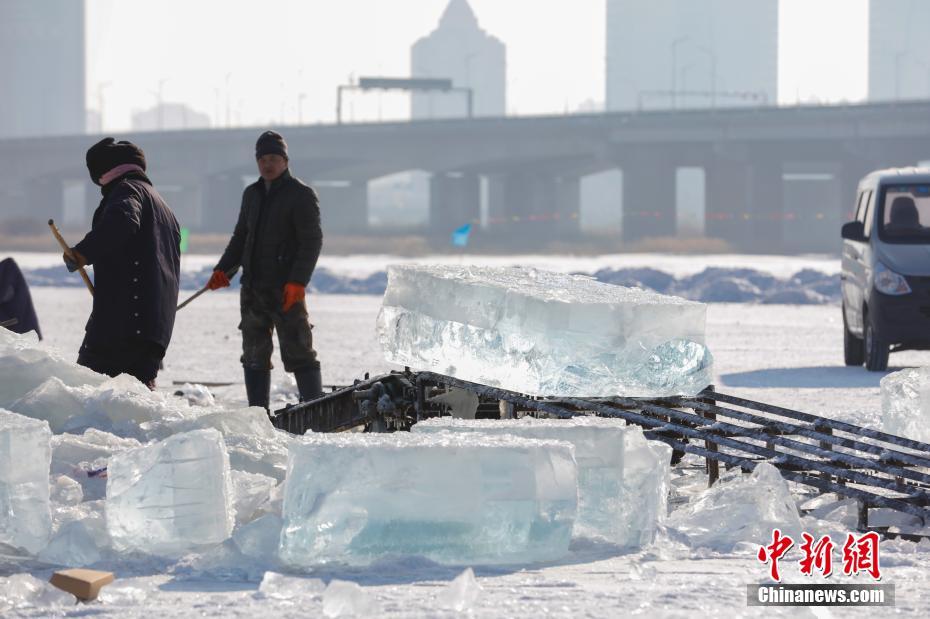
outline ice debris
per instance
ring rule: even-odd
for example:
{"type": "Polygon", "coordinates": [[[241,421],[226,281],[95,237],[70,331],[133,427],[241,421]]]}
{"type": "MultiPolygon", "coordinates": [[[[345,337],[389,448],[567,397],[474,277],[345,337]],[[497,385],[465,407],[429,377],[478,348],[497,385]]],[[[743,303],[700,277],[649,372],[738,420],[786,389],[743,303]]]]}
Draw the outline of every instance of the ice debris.
{"type": "Polygon", "coordinates": [[[923,442],[930,443],[930,366],[906,369],[886,375],[880,381],[882,408],[882,428],[887,433],[923,442]]]}
{"type": "Polygon", "coordinates": [[[284,562],[301,568],[332,562],[367,564],[386,555],[417,555],[445,564],[499,564],[526,563],[555,559],[567,553],[577,505],[577,472],[571,444],[564,442],[533,440],[511,436],[399,433],[382,435],[353,433],[336,435],[307,435],[291,442],[283,510],[284,526],[279,554],[284,562]]]}
{"type": "Polygon", "coordinates": [[[156,556],[175,557],[202,547],[220,543],[231,535],[235,517],[233,507],[228,457],[222,435],[213,428],[177,434],[159,442],[115,454],[109,461],[106,508],[107,525],[115,548],[121,551],[135,551],[156,556]]]}
{"type": "Polygon", "coordinates": [[[600,283],[589,277],[558,274],[534,269],[405,265],[389,267],[388,286],[377,322],[380,343],[388,361],[420,370],[427,370],[531,395],[554,395],[582,397],[619,395],[640,396],[695,395],[712,381],[712,356],[704,344],[706,306],[702,304],[639,289],[600,283]]]}
{"type": "Polygon", "coordinates": [[[439,607],[459,612],[471,611],[482,592],[482,589],[475,577],[473,570],[469,567],[442,589],[436,597],[436,601],[439,607]]]}
{"type": "Polygon", "coordinates": [[[620,546],[637,547],[652,541],[658,524],[664,520],[667,510],[671,448],[657,441],[645,441],[641,427],[627,425],[621,421],[581,415],[572,419],[546,420],[527,417],[517,420],[460,420],[447,417],[423,420],[412,427],[414,433],[432,433],[445,431],[501,435],[509,434],[531,439],[565,440],[573,445],[578,469],[578,511],[574,529],[575,536],[600,537],[620,546]]]}
{"type": "Polygon", "coordinates": [[[375,616],[378,611],[378,606],[375,600],[357,583],[333,579],[327,586],[322,595],[323,604],[322,608],[324,616],[331,618],[347,616],[375,616]]]}
{"type": "Polygon", "coordinates": [[[280,600],[287,600],[297,598],[320,598],[326,588],[326,584],[321,579],[299,577],[268,571],[264,575],[257,591],[263,597],[280,600]]]}
{"type": "Polygon", "coordinates": [[[34,555],[47,544],[51,532],[50,495],[49,475],[51,458],[51,433],[47,423],[0,409],[0,548],[14,553],[23,552],[34,555]]]}
{"type": "Polygon", "coordinates": [[[64,608],[74,606],[77,601],[75,597],[28,573],[21,573],[5,577],[0,577],[0,615],[13,610],[28,609],[41,609],[64,608]]]}
{"type": "Polygon", "coordinates": [[[785,481],[777,469],[771,464],[763,462],[757,465],[751,474],[745,476],[740,469],[732,469],[720,478],[717,483],[688,504],[672,513],[668,523],[669,527],[685,537],[693,548],[706,548],[720,552],[730,552],[743,542],[758,544],[763,540],[770,539],[774,528],[779,528],[784,534],[800,539],[801,523],[796,504],[785,481]]]}

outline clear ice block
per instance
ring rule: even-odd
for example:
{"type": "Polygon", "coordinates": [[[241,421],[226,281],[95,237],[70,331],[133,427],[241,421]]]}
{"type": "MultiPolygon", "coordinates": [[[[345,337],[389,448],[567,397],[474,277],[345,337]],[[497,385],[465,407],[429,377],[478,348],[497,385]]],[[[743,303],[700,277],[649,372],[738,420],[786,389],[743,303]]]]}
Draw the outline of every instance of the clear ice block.
{"type": "Polygon", "coordinates": [[[157,556],[172,557],[223,541],[231,535],[235,516],[233,508],[228,457],[222,435],[217,430],[207,429],[178,434],[156,443],[114,454],[109,462],[108,471],[106,511],[107,526],[117,551],[134,551],[157,556]]]}
{"type": "Polygon", "coordinates": [[[573,533],[577,536],[600,537],[620,546],[637,547],[651,542],[654,538],[657,525],[666,518],[671,448],[663,443],[645,440],[641,427],[626,425],[623,421],[587,416],[562,420],[525,418],[517,420],[463,420],[446,417],[423,420],[413,426],[414,433],[463,432],[499,435],[508,434],[526,438],[568,441],[573,445],[578,469],[578,510],[573,533]]]}
{"type": "Polygon", "coordinates": [[[565,442],[539,441],[509,436],[451,433],[419,434],[380,434],[307,435],[291,442],[284,502],[280,554],[282,561],[301,568],[332,562],[366,564],[384,555],[419,555],[444,564],[510,564],[556,559],[567,552],[576,511],[577,495],[576,466],[571,445],[565,442]]]}
{"type": "Polygon", "coordinates": [[[930,443],[930,366],[906,369],[886,375],[880,382],[882,405],[882,428],[887,433],[920,441],[930,443]]]}
{"type": "Polygon", "coordinates": [[[639,289],[605,284],[586,276],[559,274],[534,269],[406,265],[389,267],[388,282],[377,324],[380,343],[388,361],[420,370],[429,370],[471,381],[532,395],[657,397],[677,394],[694,395],[712,382],[712,356],[704,344],[706,306],[702,304],[639,289]]]}
{"type": "Polygon", "coordinates": [[[44,548],[51,534],[50,493],[49,479],[51,456],[51,432],[47,422],[32,419],[0,409],[0,549],[17,553],[24,552],[34,555],[44,548]]]}

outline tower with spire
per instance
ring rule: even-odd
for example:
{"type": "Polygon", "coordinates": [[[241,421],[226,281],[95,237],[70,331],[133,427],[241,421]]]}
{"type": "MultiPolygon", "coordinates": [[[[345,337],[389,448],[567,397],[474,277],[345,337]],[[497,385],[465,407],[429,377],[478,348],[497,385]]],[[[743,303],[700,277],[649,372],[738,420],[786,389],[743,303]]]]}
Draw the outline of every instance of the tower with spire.
{"type": "MultiPolygon", "coordinates": [[[[439,21],[438,27],[427,36],[418,40],[411,48],[411,76],[416,77],[450,78],[455,86],[471,88],[473,92],[473,111],[476,116],[503,116],[506,111],[506,47],[500,40],[481,29],[476,16],[467,0],[450,0],[439,21]]],[[[423,92],[412,95],[411,118],[416,119],[460,117],[467,115],[467,100],[460,92],[444,93],[423,92]]]]}

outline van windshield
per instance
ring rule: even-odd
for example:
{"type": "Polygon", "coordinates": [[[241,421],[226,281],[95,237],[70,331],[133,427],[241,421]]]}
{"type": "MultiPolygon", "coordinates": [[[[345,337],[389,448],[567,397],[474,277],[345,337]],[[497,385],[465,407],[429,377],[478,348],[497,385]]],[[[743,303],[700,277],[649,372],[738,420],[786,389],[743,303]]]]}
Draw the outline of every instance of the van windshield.
{"type": "Polygon", "coordinates": [[[879,234],[883,242],[894,243],[920,244],[930,243],[930,184],[889,185],[885,188],[879,234]]]}

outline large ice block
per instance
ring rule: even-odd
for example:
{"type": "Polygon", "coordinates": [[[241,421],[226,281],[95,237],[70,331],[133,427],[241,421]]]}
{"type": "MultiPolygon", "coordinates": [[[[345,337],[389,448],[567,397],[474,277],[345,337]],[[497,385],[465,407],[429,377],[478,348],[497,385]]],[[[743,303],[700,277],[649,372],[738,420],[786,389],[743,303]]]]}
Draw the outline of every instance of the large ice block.
{"type": "Polygon", "coordinates": [[[601,283],[589,277],[538,271],[534,269],[405,265],[388,267],[388,283],[378,321],[379,339],[387,360],[419,370],[429,370],[467,380],[532,395],[593,396],[663,396],[677,394],[694,395],[712,382],[712,356],[704,344],[705,305],[640,289],[601,283]]]}
{"type": "Polygon", "coordinates": [[[884,432],[924,442],[930,443],[930,367],[917,367],[903,370],[886,375],[880,382],[882,405],[882,425],[884,432]]]}
{"type": "Polygon", "coordinates": [[[46,422],[32,419],[0,409],[0,549],[37,554],[47,543],[52,529],[49,501],[50,490],[49,477],[51,454],[51,432],[46,422]]]}
{"type": "Polygon", "coordinates": [[[114,454],[110,460],[108,470],[106,512],[107,526],[115,548],[120,551],[135,551],[158,556],[171,557],[224,541],[231,533],[234,521],[228,457],[222,435],[215,428],[178,434],[156,443],[114,454]]]}
{"type": "Polygon", "coordinates": [[[600,537],[620,546],[637,547],[652,541],[658,524],[666,518],[671,448],[663,443],[645,440],[641,427],[626,425],[623,421],[587,416],[564,420],[524,418],[519,420],[463,420],[447,417],[424,420],[414,425],[412,430],[417,433],[453,432],[480,433],[497,435],[508,434],[533,439],[546,439],[567,441],[573,445],[578,469],[578,510],[574,530],[575,536],[600,537]]]}
{"type": "Polygon", "coordinates": [[[573,448],[569,443],[477,434],[446,433],[424,433],[309,435],[294,440],[290,446],[284,503],[280,553],[282,561],[301,568],[331,562],[365,564],[384,555],[420,555],[443,564],[511,564],[555,559],[567,552],[576,511],[577,483],[573,448]]]}

